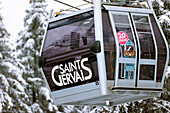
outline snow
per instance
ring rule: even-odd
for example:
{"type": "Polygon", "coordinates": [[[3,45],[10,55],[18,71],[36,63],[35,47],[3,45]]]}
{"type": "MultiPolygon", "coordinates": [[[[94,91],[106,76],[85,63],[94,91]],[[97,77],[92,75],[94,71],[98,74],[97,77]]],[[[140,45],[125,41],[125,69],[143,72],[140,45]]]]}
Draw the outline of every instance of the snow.
{"type": "Polygon", "coordinates": [[[7,107],[10,108],[10,106],[13,106],[12,99],[8,94],[9,93],[4,92],[5,98],[5,99],[7,102],[9,106],[7,107]]]}
{"type": "Polygon", "coordinates": [[[39,95],[44,95],[46,99],[46,101],[51,100],[50,96],[49,91],[46,87],[41,87],[39,93],[41,94],[39,95]]]}
{"type": "Polygon", "coordinates": [[[18,72],[17,77],[18,81],[22,83],[23,85],[27,85],[28,84],[24,78],[23,80],[22,74],[19,74],[18,72]]]}
{"type": "Polygon", "coordinates": [[[34,103],[31,107],[31,108],[33,112],[34,113],[43,113],[43,112],[38,103],[34,103]]]}
{"type": "Polygon", "coordinates": [[[0,54],[0,59],[4,58],[3,57],[1,53],[0,54]]]}
{"type": "Polygon", "coordinates": [[[30,113],[34,113],[30,110],[32,109],[24,103],[20,103],[22,104],[23,107],[24,105],[25,111],[24,112],[30,113]]]}
{"type": "Polygon", "coordinates": [[[3,103],[4,99],[2,91],[2,89],[0,89],[0,112],[2,112],[3,103]]]}
{"type": "Polygon", "coordinates": [[[13,64],[9,62],[2,62],[2,66],[3,65],[7,67],[9,67],[8,70],[8,72],[13,72],[14,74],[14,70],[16,74],[18,71],[19,71],[17,67],[13,64]]]}
{"type": "Polygon", "coordinates": [[[28,48],[33,49],[33,46],[35,42],[33,39],[28,39],[28,40],[25,45],[24,48],[24,49],[28,48]]]}
{"type": "Polygon", "coordinates": [[[9,83],[10,81],[11,86],[15,87],[14,86],[16,87],[18,91],[23,92],[25,91],[23,87],[17,80],[10,78],[8,78],[9,83]]]}
{"type": "Polygon", "coordinates": [[[12,99],[13,98],[9,97],[8,93],[2,91],[2,89],[0,89],[0,112],[2,112],[3,105],[4,107],[6,103],[8,107],[8,109],[13,106],[12,99]]]}
{"type": "Polygon", "coordinates": [[[33,83],[38,82],[36,83],[41,82],[43,81],[43,80],[39,78],[30,78],[29,76],[28,81],[29,82],[33,83]]]}
{"type": "Polygon", "coordinates": [[[164,14],[166,15],[161,15],[159,19],[159,22],[162,23],[166,20],[169,25],[170,25],[170,18],[167,16],[170,16],[168,12],[168,15],[164,14]]]}
{"type": "Polygon", "coordinates": [[[3,85],[5,91],[8,91],[9,84],[5,76],[1,74],[0,75],[0,84],[3,85]]]}

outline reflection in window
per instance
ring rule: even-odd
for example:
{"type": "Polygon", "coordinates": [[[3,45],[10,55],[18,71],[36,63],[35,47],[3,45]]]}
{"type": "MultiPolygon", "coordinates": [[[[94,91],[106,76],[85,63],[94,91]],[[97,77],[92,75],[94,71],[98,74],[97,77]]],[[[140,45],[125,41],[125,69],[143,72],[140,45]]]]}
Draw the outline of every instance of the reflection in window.
{"type": "Polygon", "coordinates": [[[140,65],[140,73],[139,80],[154,80],[154,77],[155,65],[140,65]]]}
{"type": "Polygon", "coordinates": [[[75,16],[68,18],[64,20],[54,22],[49,24],[49,26],[43,50],[43,55],[44,53],[45,57],[51,57],[62,54],[67,53],[70,51],[75,50],[86,47],[88,47],[93,43],[95,39],[94,33],[94,25],[93,14],[89,13],[85,13],[85,14],[75,16]],[[85,15],[86,17],[83,16],[85,15]],[[57,49],[57,53],[56,51],[57,49]]]}
{"type": "Polygon", "coordinates": [[[141,58],[146,59],[155,59],[155,50],[153,41],[152,34],[138,33],[139,40],[140,44],[141,52],[141,58]]]}
{"type": "Polygon", "coordinates": [[[134,79],[135,69],[135,64],[131,63],[120,63],[119,66],[119,79],[134,79]]]}
{"type": "Polygon", "coordinates": [[[108,13],[105,11],[103,11],[102,14],[103,20],[102,18],[103,22],[103,33],[104,43],[105,59],[106,67],[107,79],[110,80],[114,80],[115,72],[115,67],[116,51],[115,40],[113,34],[111,26],[109,19],[108,13]]]}
{"type": "Polygon", "coordinates": [[[113,14],[114,18],[114,22],[117,23],[125,24],[129,24],[129,20],[127,15],[113,14]]]}
{"type": "Polygon", "coordinates": [[[142,59],[155,59],[155,47],[153,38],[149,22],[148,16],[144,16],[134,15],[133,17],[137,33],[140,44],[141,56],[142,59]]]}
{"type": "Polygon", "coordinates": [[[66,19],[56,21],[49,24],[46,38],[43,49],[42,56],[46,59],[46,63],[44,67],[43,65],[43,70],[50,88],[52,92],[53,91],[68,88],[80,85],[98,81],[99,80],[98,75],[97,60],[96,56],[90,49],[91,44],[94,42],[95,38],[93,14],[92,12],[89,12],[85,13],[66,18],[66,19]],[[52,69],[55,69],[54,74],[52,79],[52,69]],[[63,85],[57,85],[55,81],[62,83],[61,84],[63,85]]]}
{"type": "Polygon", "coordinates": [[[166,60],[167,55],[166,46],[162,35],[158,26],[154,17],[152,16],[154,15],[150,15],[151,20],[152,24],[153,32],[154,30],[155,38],[157,43],[158,51],[158,57],[157,64],[159,67],[157,69],[157,75],[156,80],[157,82],[161,82],[162,81],[162,77],[164,73],[164,71],[166,60]]]}

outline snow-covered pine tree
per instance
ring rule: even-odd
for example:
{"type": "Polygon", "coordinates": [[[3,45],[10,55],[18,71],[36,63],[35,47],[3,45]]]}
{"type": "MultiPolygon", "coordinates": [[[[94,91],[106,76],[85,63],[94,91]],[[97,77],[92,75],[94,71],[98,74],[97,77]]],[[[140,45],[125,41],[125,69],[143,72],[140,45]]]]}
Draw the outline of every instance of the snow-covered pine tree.
{"type": "MultiPolygon", "coordinates": [[[[157,18],[158,18],[164,33],[166,38],[168,42],[169,47],[170,49],[170,2],[169,0],[165,0],[157,1],[159,0],[154,0],[153,3],[154,10],[156,14],[157,18]]],[[[168,65],[170,65],[170,62],[169,63],[168,65]]],[[[170,61],[170,59],[168,60],[170,61]]]]}
{"type": "Polygon", "coordinates": [[[26,16],[24,19],[24,28],[19,34],[17,41],[17,61],[19,65],[18,65],[22,72],[23,77],[26,81],[28,83],[26,92],[29,96],[29,100],[28,105],[31,106],[31,111],[34,112],[53,112],[57,111],[57,107],[53,105],[52,101],[49,95],[49,93],[46,87],[38,66],[38,57],[42,40],[44,34],[45,24],[47,21],[47,16],[48,14],[45,8],[46,6],[46,1],[44,0],[30,0],[29,3],[29,7],[26,11],[26,16]]]}
{"type": "Polygon", "coordinates": [[[160,16],[159,20],[161,24],[161,26],[165,35],[165,36],[167,39],[167,41],[170,37],[170,1],[168,0],[162,0],[162,4],[163,14],[160,16]]]}
{"type": "Polygon", "coordinates": [[[4,64],[6,64],[6,62],[10,62],[8,61],[10,56],[9,52],[12,50],[7,46],[9,45],[5,45],[8,43],[9,34],[5,28],[3,23],[2,21],[3,19],[1,15],[0,16],[0,112],[2,112],[2,111],[11,109],[13,106],[12,99],[9,95],[8,93],[9,83],[7,79],[10,75],[11,74],[6,71],[6,70],[10,68],[4,64]]]}
{"type": "MultiPolygon", "coordinates": [[[[10,40],[10,36],[5,27],[3,23],[3,19],[1,15],[0,16],[0,112],[6,112],[25,111],[29,111],[27,105],[25,105],[25,101],[27,101],[27,94],[25,93],[25,89],[26,83],[21,74],[18,73],[20,72],[19,68],[17,68],[15,60],[12,53],[14,50],[15,49],[13,44],[10,40]],[[26,109],[28,110],[25,110],[26,109]]],[[[0,6],[1,8],[1,3],[0,6]]]]}
{"type": "MultiPolygon", "coordinates": [[[[164,33],[167,40],[168,40],[169,46],[170,47],[170,1],[168,0],[161,0],[162,3],[163,15],[160,16],[159,20],[164,33]]],[[[170,105],[170,91],[169,93],[170,89],[169,90],[170,82],[170,78],[169,74],[165,77],[164,88],[164,92],[162,93],[160,98],[161,100],[160,99],[161,104],[164,104],[165,106],[169,111],[170,113],[170,107],[166,107],[168,106],[165,104],[169,103],[170,105]]],[[[170,64],[170,57],[169,59],[169,66],[170,64]]],[[[170,48],[168,49],[170,50],[170,48]]]]}

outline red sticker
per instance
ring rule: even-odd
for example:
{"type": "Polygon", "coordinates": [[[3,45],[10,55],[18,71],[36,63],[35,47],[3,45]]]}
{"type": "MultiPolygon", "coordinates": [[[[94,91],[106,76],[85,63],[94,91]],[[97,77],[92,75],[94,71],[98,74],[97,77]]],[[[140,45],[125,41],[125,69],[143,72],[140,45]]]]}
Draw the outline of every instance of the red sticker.
{"type": "Polygon", "coordinates": [[[128,40],[128,34],[127,36],[126,32],[121,31],[117,33],[118,40],[121,45],[125,45],[128,40]]]}

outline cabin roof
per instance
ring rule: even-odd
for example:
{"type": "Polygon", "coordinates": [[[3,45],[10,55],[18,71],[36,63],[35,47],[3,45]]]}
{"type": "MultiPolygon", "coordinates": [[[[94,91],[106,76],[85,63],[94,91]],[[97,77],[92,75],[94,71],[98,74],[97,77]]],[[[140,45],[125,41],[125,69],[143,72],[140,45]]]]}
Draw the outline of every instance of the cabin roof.
{"type": "MultiPolygon", "coordinates": [[[[78,11],[79,10],[85,9],[91,7],[93,7],[93,0],[76,0],[78,1],[72,0],[53,0],[56,1],[59,5],[63,5],[63,9],[60,9],[60,14],[66,14],[78,11]]],[[[137,8],[150,9],[149,5],[148,4],[147,0],[139,0],[141,1],[135,0],[102,0],[102,5],[120,6],[121,7],[130,7],[137,8]]]]}

